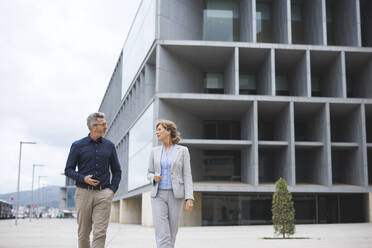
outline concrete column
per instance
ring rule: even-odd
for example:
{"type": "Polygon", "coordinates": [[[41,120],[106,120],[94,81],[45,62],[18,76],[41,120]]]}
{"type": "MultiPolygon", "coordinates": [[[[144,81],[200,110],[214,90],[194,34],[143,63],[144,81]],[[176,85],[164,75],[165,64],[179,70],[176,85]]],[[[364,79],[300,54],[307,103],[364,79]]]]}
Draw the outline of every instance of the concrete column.
{"type": "Polygon", "coordinates": [[[321,140],[324,144],[324,147],[322,148],[321,169],[320,168],[321,173],[319,176],[319,183],[323,185],[330,186],[331,186],[332,182],[332,178],[330,174],[328,174],[332,172],[331,167],[331,157],[330,152],[331,154],[330,127],[327,125],[330,125],[329,104],[328,106],[324,105],[323,106],[320,113],[319,123],[318,124],[321,140]]]}
{"type": "Polygon", "coordinates": [[[361,79],[359,80],[361,85],[358,90],[358,94],[360,97],[371,98],[372,98],[372,86],[370,82],[372,81],[372,59],[370,59],[363,67],[362,72],[359,78],[361,79]]]}
{"type": "Polygon", "coordinates": [[[334,29],[335,35],[337,45],[354,46],[361,46],[361,37],[359,36],[360,32],[359,13],[359,5],[357,0],[337,0],[333,6],[335,9],[334,23],[335,22],[334,29]]]}
{"type": "Polygon", "coordinates": [[[346,98],[347,97],[347,93],[346,76],[346,69],[345,52],[343,51],[341,52],[341,56],[340,58],[342,78],[340,82],[341,82],[342,91],[341,92],[342,97],[346,98]]]}
{"type": "Polygon", "coordinates": [[[369,211],[368,209],[369,217],[369,222],[371,222],[372,224],[372,192],[367,193],[369,194],[369,211]]]}
{"type": "Polygon", "coordinates": [[[120,210],[120,201],[115,201],[117,202],[112,202],[111,206],[110,221],[110,222],[114,223],[118,223],[119,222],[120,210]]]}
{"type": "Polygon", "coordinates": [[[329,66],[325,72],[326,73],[324,81],[328,83],[324,85],[324,91],[327,96],[332,97],[346,97],[346,86],[345,65],[345,59],[344,52],[340,52],[340,53],[337,57],[329,66]]]}
{"type": "Polygon", "coordinates": [[[331,187],[333,183],[332,180],[332,168],[331,151],[332,153],[331,146],[331,131],[330,129],[331,125],[330,120],[330,107],[329,103],[326,103],[325,106],[325,123],[326,121],[325,128],[324,148],[325,149],[326,159],[325,157],[327,169],[325,170],[327,171],[326,175],[327,179],[326,177],[327,186],[331,187]]]}
{"type": "Polygon", "coordinates": [[[155,72],[155,92],[153,93],[159,93],[160,91],[160,71],[162,70],[160,66],[160,62],[162,62],[162,59],[161,61],[160,56],[163,56],[161,52],[161,49],[164,49],[160,46],[162,45],[157,45],[156,50],[156,55],[155,72]]]}
{"type": "Polygon", "coordinates": [[[323,34],[322,35],[323,41],[323,45],[327,45],[328,44],[327,37],[327,27],[326,10],[326,0],[321,0],[322,8],[322,30],[323,34]]]}
{"type": "Polygon", "coordinates": [[[291,187],[296,185],[296,181],[295,152],[295,137],[294,124],[295,126],[294,119],[294,103],[290,101],[289,110],[289,140],[288,153],[289,161],[288,166],[289,164],[288,173],[288,183],[291,187]]]}
{"type": "Polygon", "coordinates": [[[245,42],[256,42],[256,34],[254,30],[255,30],[255,17],[256,19],[255,12],[255,0],[241,0],[240,3],[240,27],[241,25],[240,41],[245,42]]]}
{"type": "Polygon", "coordinates": [[[146,64],[145,69],[145,73],[144,92],[144,104],[148,103],[149,100],[154,96],[155,90],[156,71],[156,70],[155,66],[150,64],[146,64]]]}
{"type": "Polygon", "coordinates": [[[355,2],[355,13],[356,31],[356,36],[357,46],[361,47],[362,45],[361,27],[361,15],[360,6],[360,2],[361,1],[357,0],[355,2]]]}
{"type": "Polygon", "coordinates": [[[252,161],[252,148],[250,147],[246,147],[248,148],[241,149],[241,181],[246,183],[253,184],[254,182],[254,167],[252,161]]]}
{"type": "MultiPolygon", "coordinates": [[[[287,182],[291,186],[295,184],[294,159],[294,134],[295,133],[291,134],[291,121],[294,123],[294,120],[290,119],[293,118],[293,102],[289,102],[281,112],[278,117],[278,121],[275,126],[278,130],[278,140],[288,141],[288,146],[285,152],[280,155],[280,160],[276,161],[278,168],[279,175],[283,177],[287,182]],[[293,137],[293,141],[291,142],[292,137],[293,137]]],[[[279,152],[282,153],[282,151],[279,152]]]]}
{"type": "Polygon", "coordinates": [[[254,185],[256,181],[255,180],[255,159],[254,161],[255,153],[254,144],[257,144],[254,141],[254,124],[255,126],[254,117],[254,105],[252,102],[247,112],[243,116],[241,120],[241,126],[242,140],[248,140],[252,141],[252,145],[248,147],[241,150],[242,154],[242,171],[241,169],[242,177],[242,182],[248,183],[254,185]]]}
{"type": "Polygon", "coordinates": [[[368,187],[368,171],[367,148],[366,142],[365,123],[365,109],[363,104],[361,104],[353,111],[351,121],[351,126],[350,131],[352,136],[355,137],[355,141],[359,144],[359,149],[357,149],[356,158],[355,157],[356,164],[352,166],[355,168],[351,174],[351,179],[354,185],[358,185],[364,187],[368,187]]]}
{"type": "Polygon", "coordinates": [[[258,186],[259,182],[259,176],[258,159],[259,155],[258,150],[258,105],[257,101],[254,101],[253,104],[253,126],[252,147],[251,145],[252,153],[253,168],[254,174],[253,181],[253,185],[258,186]]]}
{"type": "Polygon", "coordinates": [[[120,223],[123,224],[141,224],[141,198],[129,198],[127,199],[121,199],[120,202],[120,223]]]}
{"type": "Polygon", "coordinates": [[[234,49],[234,79],[235,77],[234,85],[233,94],[238,95],[239,95],[240,84],[239,71],[239,49],[240,48],[236,47],[234,49]]]}
{"type": "Polygon", "coordinates": [[[360,127],[360,140],[361,158],[362,164],[361,171],[362,179],[361,177],[362,182],[361,185],[367,187],[368,187],[368,164],[367,143],[366,122],[366,115],[365,104],[361,104],[360,109],[360,114],[361,116],[360,123],[358,123],[360,127]]]}
{"type": "Polygon", "coordinates": [[[287,1],[283,2],[285,9],[282,11],[285,13],[286,23],[286,36],[287,42],[285,43],[292,44],[292,28],[291,23],[292,25],[291,8],[291,0],[285,0],[287,1]]]}
{"type": "Polygon", "coordinates": [[[143,226],[152,227],[153,225],[152,211],[151,204],[151,192],[146,192],[142,194],[142,205],[141,216],[142,214],[141,222],[143,226]]]}
{"type": "Polygon", "coordinates": [[[306,0],[308,1],[304,1],[304,8],[305,12],[304,17],[304,27],[305,43],[310,44],[319,45],[323,45],[324,39],[323,27],[322,4],[322,0],[306,0]]]}
{"type": "Polygon", "coordinates": [[[308,63],[307,56],[307,50],[303,55],[300,61],[297,61],[299,62],[295,64],[294,72],[290,74],[290,95],[297,96],[308,96],[308,86],[310,86],[308,79],[310,76],[308,73],[308,67],[311,67],[308,63]]]}
{"type": "Polygon", "coordinates": [[[224,70],[224,88],[225,94],[232,94],[234,95],[238,93],[236,91],[235,93],[236,87],[236,61],[235,57],[237,53],[236,52],[238,48],[235,48],[232,53],[226,66],[224,70]]]}
{"type": "Polygon", "coordinates": [[[183,207],[183,209],[180,218],[180,226],[201,226],[202,224],[202,193],[200,192],[194,192],[194,206],[192,211],[188,215],[186,212],[183,207]]]}
{"type": "Polygon", "coordinates": [[[306,80],[307,86],[306,84],[307,92],[307,97],[311,97],[312,92],[311,87],[311,69],[310,54],[310,50],[306,50],[306,80]]]}
{"type": "Polygon", "coordinates": [[[258,75],[258,79],[257,92],[260,95],[275,95],[275,60],[274,49],[270,49],[270,52],[260,70],[258,75]]]}
{"type": "Polygon", "coordinates": [[[372,31],[370,27],[372,26],[372,17],[370,14],[370,12],[372,8],[372,2],[367,0],[368,1],[359,1],[359,7],[360,11],[359,12],[361,16],[360,15],[360,20],[362,24],[362,28],[361,33],[363,33],[363,38],[362,45],[365,46],[372,46],[372,31]]]}
{"type": "Polygon", "coordinates": [[[272,85],[270,85],[270,92],[272,96],[275,96],[276,94],[276,79],[275,74],[276,76],[275,59],[275,54],[274,49],[271,49],[270,52],[270,67],[269,72],[271,73],[270,76],[269,80],[271,79],[271,83],[270,81],[268,82],[272,85]]]}
{"type": "Polygon", "coordinates": [[[290,43],[289,39],[290,35],[289,31],[290,25],[290,16],[288,16],[289,12],[289,0],[276,0],[271,2],[273,2],[272,8],[273,6],[273,29],[277,32],[273,32],[273,41],[276,43],[290,43]]]}

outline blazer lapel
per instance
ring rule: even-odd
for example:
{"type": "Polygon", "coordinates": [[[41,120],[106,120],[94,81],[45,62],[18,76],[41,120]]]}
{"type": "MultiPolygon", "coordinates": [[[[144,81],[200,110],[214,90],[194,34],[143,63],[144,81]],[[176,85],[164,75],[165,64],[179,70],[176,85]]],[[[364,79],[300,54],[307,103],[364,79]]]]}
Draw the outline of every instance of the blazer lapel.
{"type": "Polygon", "coordinates": [[[172,168],[176,160],[180,153],[180,149],[181,150],[179,146],[176,144],[175,145],[172,156],[171,168],[172,168]]]}
{"type": "Polygon", "coordinates": [[[161,172],[160,160],[161,161],[162,146],[160,146],[156,151],[154,154],[155,168],[155,172],[160,174],[161,172]]]}

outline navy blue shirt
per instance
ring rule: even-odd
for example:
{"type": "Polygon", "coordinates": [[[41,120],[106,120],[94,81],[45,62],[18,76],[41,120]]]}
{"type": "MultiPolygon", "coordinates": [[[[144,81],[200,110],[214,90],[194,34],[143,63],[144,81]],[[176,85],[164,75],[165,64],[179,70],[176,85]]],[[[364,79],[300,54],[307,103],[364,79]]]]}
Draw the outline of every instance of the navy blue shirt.
{"type": "Polygon", "coordinates": [[[102,186],[107,187],[116,192],[118,188],[121,178],[121,170],[114,144],[106,138],[102,137],[95,141],[88,134],[88,136],[74,142],[71,147],[68,157],[65,170],[65,175],[75,180],[77,186],[89,186],[84,181],[84,177],[88,175],[93,175],[99,178],[100,183],[96,186],[102,186]],[[111,168],[112,178],[110,183],[110,170],[111,168]],[[78,167],[78,171],[76,173],[76,166],[78,167]]]}

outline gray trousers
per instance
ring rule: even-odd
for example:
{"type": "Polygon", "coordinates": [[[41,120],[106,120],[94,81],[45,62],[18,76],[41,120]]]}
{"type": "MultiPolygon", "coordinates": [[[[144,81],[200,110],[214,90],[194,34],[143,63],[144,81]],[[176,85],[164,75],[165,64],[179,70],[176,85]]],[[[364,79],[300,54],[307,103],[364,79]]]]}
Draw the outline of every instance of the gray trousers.
{"type": "Polygon", "coordinates": [[[157,196],[151,199],[152,207],[152,213],[154,222],[155,234],[156,238],[157,248],[174,248],[176,237],[178,230],[179,222],[181,210],[185,199],[179,198],[175,198],[172,190],[158,190],[157,196]]]}

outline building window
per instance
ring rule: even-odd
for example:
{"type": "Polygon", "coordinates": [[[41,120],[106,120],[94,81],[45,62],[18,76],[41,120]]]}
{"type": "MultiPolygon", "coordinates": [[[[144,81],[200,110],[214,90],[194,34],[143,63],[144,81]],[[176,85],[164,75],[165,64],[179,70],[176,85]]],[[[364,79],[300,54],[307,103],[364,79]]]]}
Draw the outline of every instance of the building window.
{"type": "Polygon", "coordinates": [[[204,193],[202,200],[202,226],[234,225],[267,224],[272,224],[271,205],[272,199],[270,195],[263,195],[257,194],[253,195],[233,193],[204,193]]]}
{"type": "Polygon", "coordinates": [[[205,81],[204,79],[205,84],[205,88],[204,92],[206,93],[217,94],[224,94],[223,73],[205,73],[205,81]]]}
{"type": "Polygon", "coordinates": [[[240,155],[241,157],[240,151],[228,150],[204,150],[204,158],[203,169],[202,180],[209,181],[241,181],[241,162],[240,155]]]}
{"type": "Polygon", "coordinates": [[[136,122],[132,127],[129,132],[128,157],[128,190],[132,190],[142,186],[148,184],[148,181],[146,177],[147,171],[147,167],[148,159],[151,153],[152,147],[154,126],[153,122],[154,118],[154,114],[153,107],[154,103],[152,103],[143,114],[136,122]]]}
{"type": "Polygon", "coordinates": [[[312,75],[311,80],[312,96],[321,96],[321,93],[319,81],[319,77],[315,75],[312,75]]]}
{"type": "Polygon", "coordinates": [[[334,30],[334,15],[333,10],[334,6],[333,6],[332,2],[327,1],[326,8],[327,29],[327,44],[330,45],[336,45],[335,41],[334,30]]]}
{"type": "Polygon", "coordinates": [[[360,8],[361,30],[362,42],[362,46],[372,46],[372,29],[371,31],[372,18],[371,14],[370,14],[372,10],[372,2],[369,0],[361,0],[360,3],[360,8]]]}
{"type": "Polygon", "coordinates": [[[75,202],[74,197],[76,189],[76,187],[67,187],[66,192],[67,195],[66,200],[66,207],[69,208],[75,208],[75,202]]]}
{"type": "MultiPolygon", "coordinates": [[[[230,193],[211,193],[205,192],[202,198],[202,226],[232,225],[237,225],[272,224],[272,195],[263,193],[262,194],[230,193]]],[[[297,194],[292,194],[296,216],[296,224],[331,223],[346,223],[365,222],[366,217],[366,207],[363,203],[365,196],[362,194],[297,194]]]]}
{"type": "Polygon", "coordinates": [[[256,26],[257,42],[272,42],[272,22],[271,24],[272,18],[272,14],[271,3],[269,2],[257,2],[256,7],[256,26]]]}
{"type": "Polygon", "coordinates": [[[292,32],[292,41],[293,43],[302,44],[304,43],[304,39],[303,12],[303,2],[301,1],[294,1],[296,2],[292,2],[291,6],[292,32]]]}
{"type": "Polygon", "coordinates": [[[240,123],[237,121],[229,121],[211,120],[207,120],[209,121],[204,121],[204,134],[205,139],[221,139],[236,140],[240,140],[240,123]]]}
{"type": "Polygon", "coordinates": [[[276,76],[276,95],[288,96],[289,94],[289,90],[288,77],[286,76],[276,76]]]}
{"type": "Polygon", "coordinates": [[[239,80],[239,94],[246,95],[253,95],[257,94],[257,80],[255,75],[251,75],[241,74],[239,80]]]}
{"type": "Polygon", "coordinates": [[[239,14],[239,0],[205,0],[205,8],[203,12],[203,40],[224,41],[240,41],[239,14]]]}

